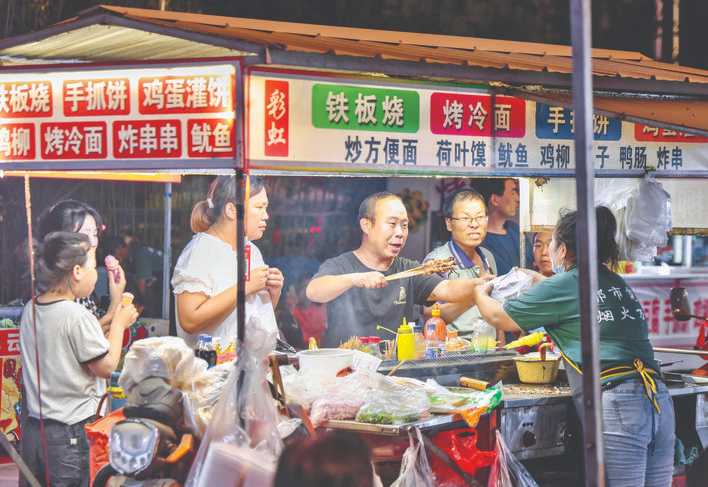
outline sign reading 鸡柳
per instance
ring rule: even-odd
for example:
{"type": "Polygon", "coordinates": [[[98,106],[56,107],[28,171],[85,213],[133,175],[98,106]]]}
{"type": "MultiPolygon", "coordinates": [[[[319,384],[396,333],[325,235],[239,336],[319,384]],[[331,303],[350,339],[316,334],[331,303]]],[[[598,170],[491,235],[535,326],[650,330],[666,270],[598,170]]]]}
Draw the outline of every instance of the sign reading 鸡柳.
{"type": "Polygon", "coordinates": [[[0,73],[0,168],[2,162],[147,160],[235,158],[235,65],[206,64],[198,66],[181,66],[165,68],[147,68],[135,67],[116,69],[57,70],[49,73],[18,72],[0,73]]]}
{"type": "MultiPolygon", "coordinates": [[[[256,69],[249,75],[248,144],[248,160],[252,168],[266,168],[285,163],[300,167],[334,167],[344,170],[425,171],[448,170],[478,173],[544,173],[571,174],[574,170],[574,113],[571,109],[493,93],[483,89],[459,86],[413,84],[401,81],[352,79],[272,69],[256,69]]],[[[708,170],[708,138],[627,122],[595,113],[592,118],[593,135],[592,160],[597,171],[643,171],[652,167],[664,173],[708,170]]]]}

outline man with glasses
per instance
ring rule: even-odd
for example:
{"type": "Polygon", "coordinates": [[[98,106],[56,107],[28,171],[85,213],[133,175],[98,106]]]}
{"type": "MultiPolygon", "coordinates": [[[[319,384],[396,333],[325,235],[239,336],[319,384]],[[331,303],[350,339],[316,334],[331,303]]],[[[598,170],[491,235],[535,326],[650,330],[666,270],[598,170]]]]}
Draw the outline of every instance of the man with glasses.
{"type": "MultiPolygon", "coordinates": [[[[444,203],[443,212],[446,227],[451,237],[449,241],[429,253],[423,261],[454,257],[457,267],[455,274],[457,278],[471,279],[495,275],[497,271],[495,259],[492,253],[481,245],[487,234],[488,219],[487,210],[483,196],[472,188],[459,189],[449,196],[444,203]]],[[[462,335],[487,336],[500,338],[504,335],[482,321],[476,306],[465,307],[458,304],[441,304],[441,313],[443,318],[462,335]]]]}
{"type": "Polygon", "coordinates": [[[462,305],[464,310],[473,303],[472,294],[475,283],[485,282],[488,278],[445,280],[437,275],[423,275],[388,281],[387,276],[419,266],[419,262],[399,257],[408,237],[408,213],[400,197],[387,191],[368,196],[361,204],[359,210],[359,224],[363,234],[361,245],[355,250],[325,261],[306,289],[307,298],[316,303],[327,303],[328,330],[324,340],[325,346],[336,346],[354,336],[380,335],[377,324],[395,330],[404,318],[411,322],[419,319],[416,306],[438,301],[462,305]]]}
{"type": "MultiPolygon", "coordinates": [[[[518,181],[512,178],[488,178],[475,181],[473,185],[484,197],[488,213],[488,221],[487,234],[483,244],[495,257],[499,275],[507,274],[513,267],[520,267],[520,229],[516,220],[520,204],[518,181]]],[[[527,244],[525,265],[531,265],[532,259],[530,245],[527,244]]]]}

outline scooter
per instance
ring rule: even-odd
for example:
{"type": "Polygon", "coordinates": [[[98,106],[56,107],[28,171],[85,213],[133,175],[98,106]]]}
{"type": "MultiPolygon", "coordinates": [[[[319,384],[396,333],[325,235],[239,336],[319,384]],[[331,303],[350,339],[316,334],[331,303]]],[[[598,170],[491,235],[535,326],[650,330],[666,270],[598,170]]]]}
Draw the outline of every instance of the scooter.
{"type": "Polygon", "coordinates": [[[146,377],[126,392],[127,401],[124,410],[125,419],[112,426],[109,437],[109,463],[98,471],[94,480],[93,487],[177,487],[184,484],[196,450],[195,439],[188,431],[184,423],[182,393],[170,385],[165,365],[159,357],[155,357],[148,362],[146,377]]]}

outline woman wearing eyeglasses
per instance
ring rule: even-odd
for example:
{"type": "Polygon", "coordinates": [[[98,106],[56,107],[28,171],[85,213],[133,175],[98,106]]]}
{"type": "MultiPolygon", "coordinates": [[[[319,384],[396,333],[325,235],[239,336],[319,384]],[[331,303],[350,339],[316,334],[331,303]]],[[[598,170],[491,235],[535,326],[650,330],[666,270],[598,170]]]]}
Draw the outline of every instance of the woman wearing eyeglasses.
{"type": "MultiPolygon", "coordinates": [[[[492,253],[481,245],[486,236],[488,222],[487,209],[482,195],[473,189],[465,188],[455,192],[446,199],[443,210],[447,230],[452,234],[448,242],[432,251],[426,256],[425,260],[454,258],[458,269],[449,278],[476,278],[497,274],[496,262],[492,253]]],[[[481,322],[481,318],[476,306],[470,306],[470,303],[441,304],[441,313],[446,322],[459,331],[459,335],[475,335],[496,336],[500,341],[503,334],[497,333],[495,329],[481,322]]]]}

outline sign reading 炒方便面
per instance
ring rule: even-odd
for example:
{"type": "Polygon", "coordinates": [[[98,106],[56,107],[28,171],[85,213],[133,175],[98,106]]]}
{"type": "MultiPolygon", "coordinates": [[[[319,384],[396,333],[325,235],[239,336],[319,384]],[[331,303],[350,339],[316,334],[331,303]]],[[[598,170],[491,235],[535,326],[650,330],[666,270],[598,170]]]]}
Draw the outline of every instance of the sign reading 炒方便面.
{"type": "MultiPolygon", "coordinates": [[[[350,79],[309,73],[255,68],[248,77],[249,108],[247,112],[249,165],[254,168],[282,167],[288,164],[299,167],[326,167],[348,171],[447,171],[485,173],[572,174],[575,166],[573,109],[493,93],[483,88],[442,85],[421,85],[403,81],[350,79]]],[[[708,138],[627,122],[595,113],[592,118],[593,135],[592,161],[597,171],[633,171],[639,173],[653,167],[665,174],[708,170],[708,138]]]]}
{"type": "Polygon", "coordinates": [[[171,67],[130,67],[111,69],[85,67],[42,72],[24,71],[0,72],[0,164],[10,162],[93,161],[154,160],[157,168],[164,160],[213,159],[236,160],[235,139],[235,80],[237,64],[180,65],[171,67]]]}

